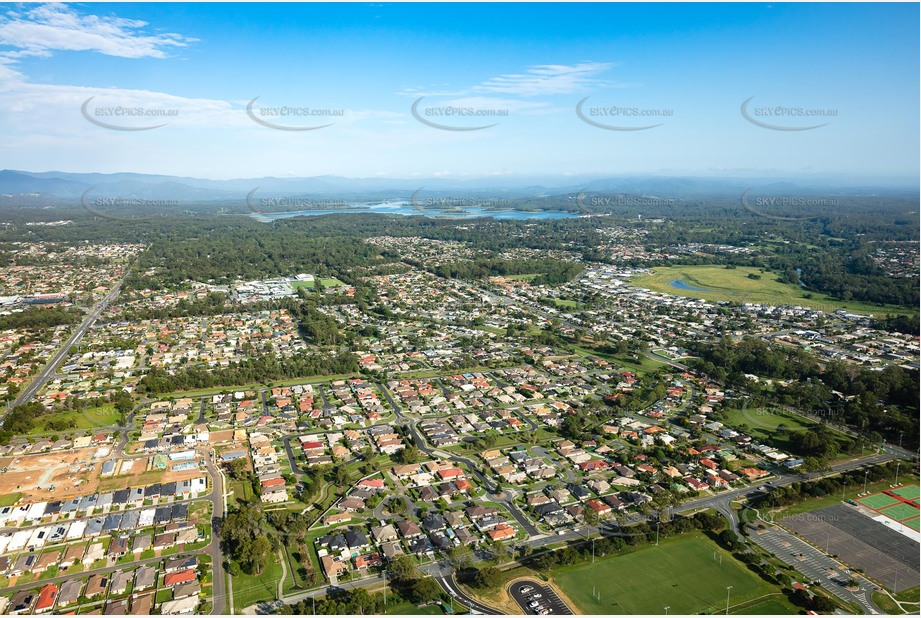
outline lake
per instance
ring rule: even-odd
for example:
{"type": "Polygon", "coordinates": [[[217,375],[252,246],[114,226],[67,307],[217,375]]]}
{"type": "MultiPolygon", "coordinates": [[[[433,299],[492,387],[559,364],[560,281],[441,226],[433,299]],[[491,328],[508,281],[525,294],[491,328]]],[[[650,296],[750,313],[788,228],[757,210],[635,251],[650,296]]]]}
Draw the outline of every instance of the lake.
{"type": "Polygon", "coordinates": [[[441,218],[464,219],[478,217],[490,217],[498,219],[527,220],[565,219],[578,217],[580,215],[556,211],[539,211],[533,212],[514,210],[493,210],[476,206],[464,206],[459,209],[429,207],[421,209],[407,202],[393,202],[395,203],[370,205],[361,203],[351,204],[349,208],[324,210],[313,210],[290,212],[266,213],[254,213],[250,216],[261,221],[270,221],[305,216],[315,216],[333,214],[352,214],[361,213],[394,214],[406,216],[424,216],[434,218],[441,218]]]}
{"type": "Polygon", "coordinates": [[[683,280],[673,280],[668,284],[672,287],[679,289],[689,291],[708,292],[712,290],[696,287],[687,283],[683,280]]]}

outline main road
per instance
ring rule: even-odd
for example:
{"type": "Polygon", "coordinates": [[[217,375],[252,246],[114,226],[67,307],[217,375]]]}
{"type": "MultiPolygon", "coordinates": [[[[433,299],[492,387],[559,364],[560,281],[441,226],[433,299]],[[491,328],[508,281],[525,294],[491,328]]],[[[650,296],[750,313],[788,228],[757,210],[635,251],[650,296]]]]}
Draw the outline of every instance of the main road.
{"type": "MultiPolygon", "coordinates": [[[[96,304],[80,325],[52,357],[51,359],[32,381],[19,395],[15,400],[12,407],[25,404],[44,386],[54,373],[55,369],[69,352],[70,348],[78,342],[84,334],[95,322],[101,314],[118,295],[121,287],[128,275],[127,273],[118,281],[104,298],[96,304]]],[[[6,415],[9,408],[0,415],[0,422],[6,415]]]]}

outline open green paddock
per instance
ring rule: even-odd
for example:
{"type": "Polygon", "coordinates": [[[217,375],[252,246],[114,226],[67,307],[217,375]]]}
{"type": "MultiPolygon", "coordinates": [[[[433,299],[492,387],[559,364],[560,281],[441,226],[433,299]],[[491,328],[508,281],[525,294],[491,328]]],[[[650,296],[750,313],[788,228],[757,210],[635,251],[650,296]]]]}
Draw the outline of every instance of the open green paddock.
{"type": "Polygon", "coordinates": [[[900,503],[881,510],[880,513],[894,520],[899,522],[919,516],[919,509],[908,504],[900,503]]]}
{"type": "Polygon", "coordinates": [[[716,265],[674,266],[654,268],[652,273],[635,276],[628,281],[632,285],[671,295],[703,299],[714,302],[728,301],[800,306],[804,306],[828,312],[840,309],[858,313],[868,313],[881,317],[887,314],[910,314],[918,309],[892,306],[882,307],[867,303],[840,300],[824,294],[810,292],[796,285],[777,281],[777,274],[752,267],[728,268],[716,265]],[[682,281],[693,289],[678,288],[672,285],[672,281],[682,281]],[[758,279],[749,278],[750,274],[758,279]],[[808,293],[812,298],[805,298],[808,293]]]}
{"type": "Polygon", "coordinates": [[[796,609],[781,596],[775,596],[781,589],[765,582],[727,552],[699,532],[663,540],[659,546],[648,546],[626,554],[611,556],[575,566],[558,568],[552,574],[553,580],[583,614],[663,614],[666,606],[671,614],[723,613],[726,607],[727,586],[732,586],[730,597],[730,613],[735,605],[745,613],[769,613],[778,609],[777,603],[784,605],[788,613],[796,613],[796,609]],[[772,607],[760,608],[756,602],[750,611],[747,606],[762,597],[771,598],[772,607]]]}
{"type": "Polygon", "coordinates": [[[290,284],[293,288],[298,289],[298,288],[313,289],[316,287],[316,282],[319,281],[320,285],[324,288],[343,286],[347,284],[336,278],[324,278],[320,277],[307,281],[291,281],[290,284]]]}
{"type": "Polygon", "coordinates": [[[874,510],[880,511],[882,509],[899,503],[898,499],[882,493],[879,493],[858,499],[857,502],[874,510]]]}
{"type": "Polygon", "coordinates": [[[892,493],[906,499],[913,500],[918,500],[921,495],[921,488],[917,485],[908,485],[891,490],[892,493]]]}
{"type": "MultiPolygon", "coordinates": [[[[753,438],[764,441],[780,449],[790,451],[792,447],[791,439],[793,433],[813,430],[818,424],[805,417],[790,413],[780,409],[767,407],[761,408],[740,409],[736,408],[723,410],[725,415],[723,421],[731,427],[742,429],[753,438]]],[[[847,452],[853,441],[850,437],[836,430],[831,429],[838,445],[839,452],[847,452]]]]}
{"type": "Polygon", "coordinates": [[[258,576],[243,574],[232,576],[233,582],[233,595],[234,607],[239,611],[261,601],[274,600],[277,595],[277,587],[282,575],[282,568],[280,563],[274,555],[268,562],[264,572],[258,576]]]}
{"type": "Polygon", "coordinates": [[[91,406],[84,409],[43,414],[37,417],[34,427],[29,433],[34,434],[55,433],[53,432],[70,429],[85,430],[101,427],[110,427],[118,425],[121,419],[121,414],[115,408],[115,404],[106,403],[98,406],[91,406]]]}
{"type": "Polygon", "coordinates": [[[767,438],[776,431],[779,425],[783,425],[790,431],[807,431],[817,425],[805,417],[788,413],[774,408],[760,408],[742,409],[734,408],[724,410],[726,424],[735,427],[742,425],[747,426],[754,437],[767,438]]]}

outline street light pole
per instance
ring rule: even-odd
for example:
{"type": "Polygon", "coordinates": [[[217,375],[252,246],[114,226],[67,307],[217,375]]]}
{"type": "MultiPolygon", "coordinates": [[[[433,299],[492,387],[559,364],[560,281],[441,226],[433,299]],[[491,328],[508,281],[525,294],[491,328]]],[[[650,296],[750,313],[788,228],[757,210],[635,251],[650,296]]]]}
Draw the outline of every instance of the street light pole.
{"type": "Polygon", "coordinates": [[[864,484],[863,493],[865,494],[867,490],[867,483],[869,471],[869,469],[867,469],[865,473],[865,480],[864,484]]]}
{"type": "Polygon", "coordinates": [[[729,605],[731,589],[734,587],[732,586],[727,586],[727,594],[726,611],[726,615],[728,615],[729,611],[729,605]]]}
{"type": "Polygon", "coordinates": [[[663,609],[665,610],[665,613],[666,617],[668,615],[668,611],[670,607],[671,606],[667,606],[663,609]]]}
{"type": "Polygon", "coordinates": [[[895,484],[898,485],[898,479],[900,463],[901,462],[897,462],[897,465],[895,477],[895,484]]]}

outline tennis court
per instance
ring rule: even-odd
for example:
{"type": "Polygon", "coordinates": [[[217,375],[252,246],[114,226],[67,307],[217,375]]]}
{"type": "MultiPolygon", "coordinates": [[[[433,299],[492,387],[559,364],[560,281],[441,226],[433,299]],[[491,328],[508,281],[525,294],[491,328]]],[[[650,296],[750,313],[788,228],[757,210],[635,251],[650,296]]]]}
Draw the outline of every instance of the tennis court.
{"type": "Polygon", "coordinates": [[[902,522],[901,523],[917,531],[921,531],[921,518],[917,517],[902,522]]]}
{"type": "Polygon", "coordinates": [[[917,500],[921,495],[921,487],[914,485],[907,485],[890,491],[892,493],[909,500],[917,500]]]}
{"type": "Polygon", "coordinates": [[[903,521],[919,515],[919,509],[911,505],[904,503],[899,503],[897,505],[885,508],[879,512],[896,521],[903,521]]]}
{"type": "Polygon", "coordinates": [[[891,506],[900,502],[897,498],[882,493],[878,493],[873,495],[858,499],[857,502],[874,510],[878,511],[884,508],[891,506]]]}

